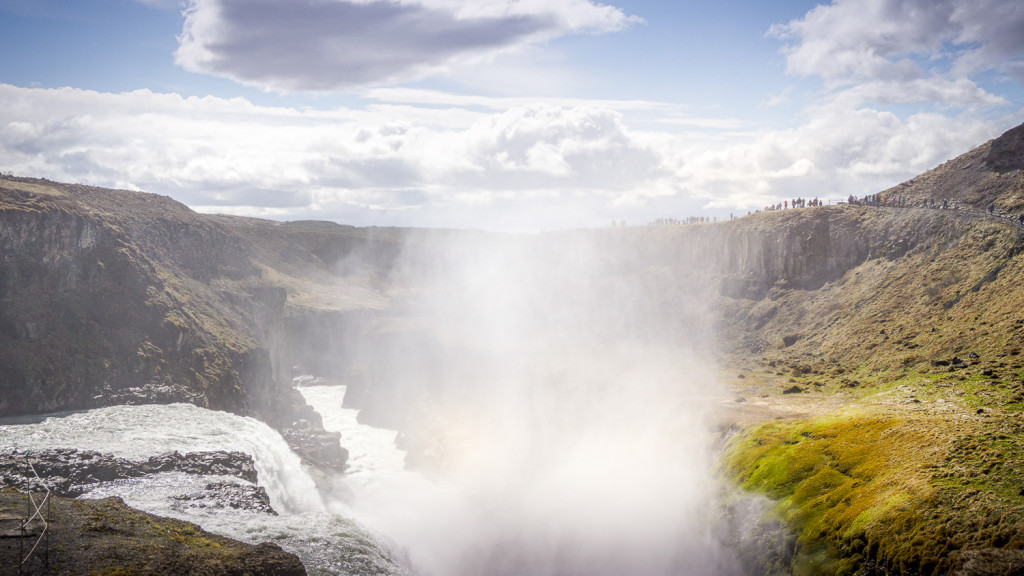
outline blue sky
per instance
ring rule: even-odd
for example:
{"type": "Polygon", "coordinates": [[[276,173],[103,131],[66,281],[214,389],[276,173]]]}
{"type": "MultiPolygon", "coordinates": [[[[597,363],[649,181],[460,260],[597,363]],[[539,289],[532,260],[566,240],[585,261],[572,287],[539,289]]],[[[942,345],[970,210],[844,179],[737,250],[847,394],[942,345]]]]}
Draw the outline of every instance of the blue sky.
{"type": "Polygon", "coordinates": [[[920,173],[1024,121],[1024,6],[1014,0],[836,0],[832,2],[675,1],[498,0],[0,0],[0,172],[163,193],[200,210],[287,220],[313,218],[363,225],[445,226],[524,230],[606,225],[614,219],[642,224],[655,218],[739,214],[797,196],[836,199],[878,191],[920,173]]]}

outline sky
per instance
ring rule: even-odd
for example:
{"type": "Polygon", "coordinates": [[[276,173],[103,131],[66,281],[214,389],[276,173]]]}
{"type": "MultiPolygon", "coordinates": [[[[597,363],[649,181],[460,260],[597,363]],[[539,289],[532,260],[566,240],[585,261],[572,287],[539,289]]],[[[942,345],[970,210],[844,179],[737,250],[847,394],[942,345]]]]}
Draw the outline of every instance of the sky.
{"type": "Polygon", "coordinates": [[[814,1],[564,0],[0,0],[0,173],[165,194],[201,212],[234,214],[281,220],[327,220],[360,226],[419,226],[538,231],[702,216],[728,218],[798,197],[835,201],[880,191],[936,166],[1024,122],[1024,4],[1018,0],[850,0],[814,1]]]}

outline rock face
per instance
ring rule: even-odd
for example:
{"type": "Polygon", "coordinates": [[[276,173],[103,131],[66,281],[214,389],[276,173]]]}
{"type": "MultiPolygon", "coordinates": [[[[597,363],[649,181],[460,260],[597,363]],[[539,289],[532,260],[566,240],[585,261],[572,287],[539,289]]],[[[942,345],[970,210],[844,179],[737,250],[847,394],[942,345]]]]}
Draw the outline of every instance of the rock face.
{"type": "Polygon", "coordinates": [[[248,405],[266,404],[280,394],[269,378],[267,353],[252,336],[257,308],[262,312],[283,306],[284,294],[263,284],[237,239],[172,200],[152,195],[7,180],[0,182],[2,216],[0,220],[0,294],[5,302],[0,333],[0,356],[6,369],[0,377],[0,414],[34,413],[92,407],[105,396],[113,396],[132,387],[159,390],[176,400],[192,400],[213,408],[244,412],[248,405]]]}
{"type": "MultiPolygon", "coordinates": [[[[252,245],[215,218],[198,215],[177,202],[157,195],[60,184],[34,179],[0,178],[0,309],[0,416],[82,409],[117,404],[184,402],[259,418],[284,431],[309,409],[286,377],[292,364],[287,339],[286,287],[265,279],[252,245]]],[[[305,441],[337,444],[337,435],[305,435],[305,441]]],[[[345,457],[338,447],[330,466],[342,469],[345,457]]],[[[331,449],[316,445],[303,448],[314,451],[331,449]]]]}

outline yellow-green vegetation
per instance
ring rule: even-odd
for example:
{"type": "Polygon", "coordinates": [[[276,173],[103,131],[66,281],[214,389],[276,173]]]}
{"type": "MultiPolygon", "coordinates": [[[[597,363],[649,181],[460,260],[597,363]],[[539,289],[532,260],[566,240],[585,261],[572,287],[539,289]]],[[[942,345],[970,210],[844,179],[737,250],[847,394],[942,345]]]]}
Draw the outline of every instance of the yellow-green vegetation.
{"type": "Polygon", "coordinates": [[[762,424],[733,439],[723,460],[727,472],[746,489],[761,492],[778,501],[778,513],[796,530],[804,554],[825,552],[821,573],[854,574],[866,560],[878,561],[898,573],[946,574],[956,567],[960,550],[990,548],[1010,551],[1024,549],[1024,489],[1019,476],[1024,467],[1024,421],[1018,416],[995,418],[946,418],[927,415],[909,416],[876,408],[827,414],[810,419],[762,424]]]}

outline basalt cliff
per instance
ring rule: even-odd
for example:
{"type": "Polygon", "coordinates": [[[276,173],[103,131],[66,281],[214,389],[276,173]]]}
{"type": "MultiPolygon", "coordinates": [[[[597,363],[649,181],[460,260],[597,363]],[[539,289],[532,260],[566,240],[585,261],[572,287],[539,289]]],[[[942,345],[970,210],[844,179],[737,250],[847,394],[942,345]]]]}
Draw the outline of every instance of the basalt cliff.
{"type": "Polygon", "coordinates": [[[754,561],[762,573],[922,574],[1017,574],[1024,568],[1024,358],[1024,256],[1019,215],[1024,214],[1024,130],[1023,125],[883,194],[900,206],[855,203],[759,213],[721,223],[570,231],[523,238],[469,231],[356,228],[323,222],[280,222],[196,213],[164,196],[5,176],[0,185],[0,415],[32,414],[135,402],[184,402],[261,418],[275,427],[314,465],[341,467],[345,453],[293,388],[292,376],[310,374],[349,385],[346,402],[363,409],[362,419],[398,429],[425,466],[437,455],[429,422],[418,421],[438,381],[452,379],[440,359],[467,349],[443,338],[414,304],[422,294],[416,280],[443,272],[447,261],[468,244],[498,254],[517,249],[547,254],[558,269],[572,269],[574,248],[585,245],[599,255],[598,267],[553,283],[569,314],[577,301],[614,301],[622,285],[642,286],[641,297],[629,299],[630,314],[597,328],[597,338],[644,330],[635,337],[666,338],[702,333],[697,353],[713,358],[720,370],[724,438],[721,471],[748,490],[768,494],[794,532],[785,554],[754,561]]]}

